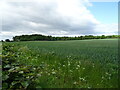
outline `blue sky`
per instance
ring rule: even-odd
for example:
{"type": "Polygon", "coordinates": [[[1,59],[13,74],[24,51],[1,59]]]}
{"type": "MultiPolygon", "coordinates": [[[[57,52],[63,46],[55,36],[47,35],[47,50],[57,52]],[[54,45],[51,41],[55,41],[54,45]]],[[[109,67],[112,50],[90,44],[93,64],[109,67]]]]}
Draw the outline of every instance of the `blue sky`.
{"type": "MultiPolygon", "coordinates": [[[[57,36],[71,36],[90,35],[114,35],[118,34],[118,2],[99,2],[90,2],[90,0],[29,0],[25,0],[21,2],[21,0],[15,0],[12,2],[11,2],[8,0],[3,0],[0,4],[0,10],[2,13],[0,12],[0,17],[4,17],[0,21],[2,21],[2,32],[0,32],[0,39],[4,39],[8,38],[12,39],[12,37],[25,34],[39,34],[57,36]],[[91,5],[92,3],[92,7],[91,5]]],[[[99,0],[95,0],[93,1],[97,1],[99,0]]],[[[105,0],[107,1],[109,0],[105,0]]]]}
{"type": "Polygon", "coordinates": [[[118,23],[118,3],[116,2],[91,2],[93,6],[88,8],[89,9],[96,19],[103,23],[118,23]]]}

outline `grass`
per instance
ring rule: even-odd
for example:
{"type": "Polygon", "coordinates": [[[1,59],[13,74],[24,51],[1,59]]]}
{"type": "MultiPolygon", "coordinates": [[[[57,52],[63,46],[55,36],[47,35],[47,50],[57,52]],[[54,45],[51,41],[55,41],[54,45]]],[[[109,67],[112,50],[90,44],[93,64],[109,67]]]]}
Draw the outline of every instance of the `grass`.
{"type": "MultiPolygon", "coordinates": [[[[0,89],[1,89],[2,85],[1,86],[2,80],[2,73],[1,60],[2,60],[0,56],[0,89]]],[[[2,42],[0,42],[0,55],[2,54],[2,42]]]]}
{"type": "Polygon", "coordinates": [[[44,88],[117,88],[118,86],[118,60],[117,55],[118,57],[118,40],[116,39],[106,39],[102,40],[83,40],[63,41],[39,41],[19,42],[15,42],[5,43],[8,44],[13,45],[13,43],[16,47],[20,45],[20,46],[15,54],[17,55],[17,59],[19,60],[26,65],[33,65],[38,66],[42,69],[40,69],[38,80],[37,78],[36,83],[39,87],[44,88]]]}
{"type": "Polygon", "coordinates": [[[0,42],[0,54],[2,54],[2,42],[0,42]]]}

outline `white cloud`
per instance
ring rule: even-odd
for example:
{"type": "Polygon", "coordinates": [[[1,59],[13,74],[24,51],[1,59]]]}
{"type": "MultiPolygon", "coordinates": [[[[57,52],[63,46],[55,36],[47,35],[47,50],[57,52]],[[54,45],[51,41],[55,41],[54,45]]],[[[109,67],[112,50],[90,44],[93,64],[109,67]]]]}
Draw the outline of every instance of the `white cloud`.
{"type": "Polygon", "coordinates": [[[88,0],[91,2],[119,2],[119,0],[88,0]]]}
{"type": "Polygon", "coordinates": [[[101,35],[113,35],[118,34],[118,24],[112,23],[114,24],[100,24],[96,25],[95,32],[96,30],[96,34],[101,35]]]}
{"type": "Polygon", "coordinates": [[[112,25],[114,26],[108,28],[109,25],[104,25],[102,24],[97,20],[95,18],[92,14],[88,9],[87,7],[92,6],[92,4],[87,0],[31,0],[28,2],[29,1],[23,2],[8,2],[2,1],[0,4],[0,11],[2,11],[2,15],[0,13],[0,16],[2,16],[2,27],[3,27],[2,34],[2,39],[9,38],[10,38],[16,35],[27,34],[36,34],[34,33],[49,35],[67,35],[71,36],[75,35],[94,34],[103,33],[107,34],[109,31],[110,29],[111,33],[113,28],[115,29],[114,33],[115,31],[116,33],[116,28],[114,28],[116,25],[112,25]]]}

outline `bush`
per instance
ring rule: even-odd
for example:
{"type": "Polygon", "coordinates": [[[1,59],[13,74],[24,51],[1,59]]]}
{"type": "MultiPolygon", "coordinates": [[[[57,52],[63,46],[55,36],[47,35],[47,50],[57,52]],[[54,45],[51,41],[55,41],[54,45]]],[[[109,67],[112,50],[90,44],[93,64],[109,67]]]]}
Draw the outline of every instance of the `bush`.
{"type": "Polygon", "coordinates": [[[10,40],[8,39],[4,40],[7,42],[10,42],[10,40]]]}
{"type": "Polygon", "coordinates": [[[2,83],[3,81],[2,86],[3,90],[6,89],[4,90],[9,89],[21,89],[23,90],[28,89],[28,90],[32,88],[35,88],[35,81],[37,78],[37,74],[39,70],[40,72],[40,68],[32,65],[31,66],[27,66],[19,61],[18,59],[17,61],[17,55],[16,57],[17,53],[16,55],[17,51],[15,50],[18,50],[18,47],[16,47],[13,45],[7,45],[3,44],[3,51],[2,60],[3,58],[2,62],[3,66],[2,64],[2,83]]]}

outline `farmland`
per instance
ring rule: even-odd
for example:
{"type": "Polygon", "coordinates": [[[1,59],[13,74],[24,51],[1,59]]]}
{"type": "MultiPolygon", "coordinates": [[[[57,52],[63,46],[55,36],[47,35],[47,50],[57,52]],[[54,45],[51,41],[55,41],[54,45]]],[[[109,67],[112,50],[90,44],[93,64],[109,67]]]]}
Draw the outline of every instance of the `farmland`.
{"type": "MultiPolygon", "coordinates": [[[[37,77],[34,81],[36,85],[34,86],[41,88],[117,88],[118,86],[118,40],[116,39],[102,39],[98,40],[94,39],[96,40],[80,40],[60,41],[35,41],[15,42],[7,42],[3,43],[3,61],[4,59],[8,60],[5,56],[11,56],[16,58],[11,58],[19,62],[19,64],[26,66],[33,66],[39,68],[36,72],[36,68],[33,69],[35,69],[32,74],[36,73],[37,77]],[[9,48],[11,49],[7,51],[6,49],[10,49],[9,48]]],[[[25,71],[21,69],[21,73],[25,73],[25,71]]],[[[14,71],[18,69],[12,69],[14,71]]],[[[29,77],[24,77],[28,78],[29,81],[29,77]]],[[[11,59],[10,57],[8,58],[11,59]]]]}

